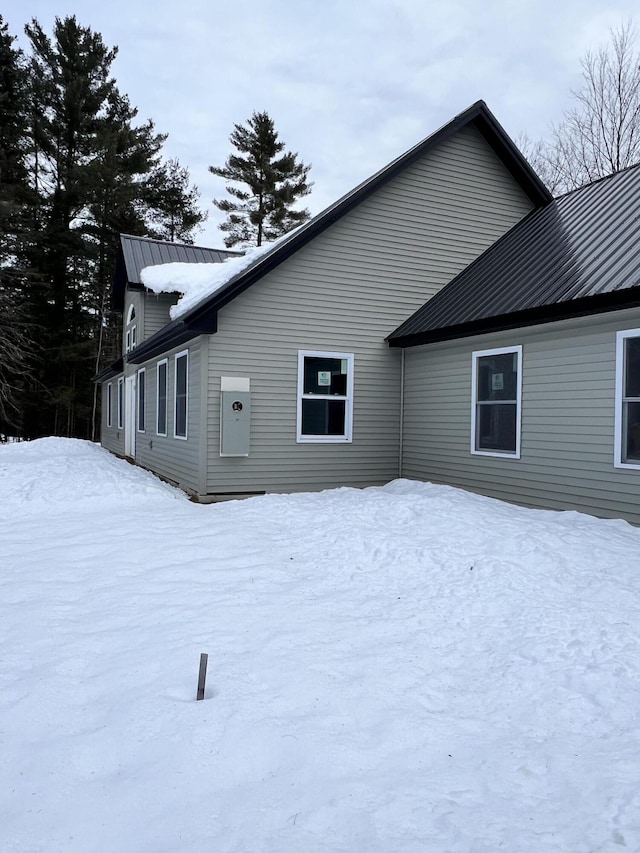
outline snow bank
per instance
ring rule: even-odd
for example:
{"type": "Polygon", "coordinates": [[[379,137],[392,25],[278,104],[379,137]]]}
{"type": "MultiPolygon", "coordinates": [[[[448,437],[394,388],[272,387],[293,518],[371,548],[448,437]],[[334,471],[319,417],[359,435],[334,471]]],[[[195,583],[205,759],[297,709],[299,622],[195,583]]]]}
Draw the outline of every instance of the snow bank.
{"type": "Polygon", "coordinates": [[[290,238],[292,231],[277,240],[247,250],[243,256],[227,258],[223,263],[169,263],[143,268],[141,272],[142,283],[154,293],[170,293],[177,292],[181,294],[177,304],[170,309],[171,319],[178,319],[190,310],[228,283],[232,278],[246,269],[267,254],[283,241],[290,238]]]}
{"type": "Polygon", "coordinates": [[[270,496],[210,506],[194,505],[149,475],[85,442],[52,440],[0,447],[0,741],[0,848],[3,852],[62,851],[66,853],[220,851],[243,853],[423,853],[427,850],[453,853],[640,850],[640,531],[622,522],[518,508],[442,486],[400,480],[381,488],[270,496]],[[206,701],[194,702],[199,654],[210,653],[206,701]]]}

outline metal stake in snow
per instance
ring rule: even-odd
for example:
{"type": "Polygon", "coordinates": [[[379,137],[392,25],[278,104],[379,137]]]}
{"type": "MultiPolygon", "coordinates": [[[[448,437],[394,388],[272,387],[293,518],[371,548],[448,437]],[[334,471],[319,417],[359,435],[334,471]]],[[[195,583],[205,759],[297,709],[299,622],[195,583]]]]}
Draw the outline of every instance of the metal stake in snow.
{"type": "Polygon", "coordinates": [[[207,671],[208,655],[205,653],[201,653],[199,671],[197,691],[197,700],[203,700],[205,693],[206,671],[207,671]]]}

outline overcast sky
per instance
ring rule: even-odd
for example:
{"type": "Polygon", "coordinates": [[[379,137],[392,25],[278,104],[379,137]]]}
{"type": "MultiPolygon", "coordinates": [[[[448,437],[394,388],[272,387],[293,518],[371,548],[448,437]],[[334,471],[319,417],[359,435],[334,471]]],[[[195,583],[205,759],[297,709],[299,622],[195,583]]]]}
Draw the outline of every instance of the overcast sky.
{"type": "Polygon", "coordinates": [[[306,203],[314,214],[477,100],[483,98],[510,135],[544,136],[567,104],[570,90],[580,84],[580,60],[586,52],[608,42],[609,31],[634,14],[637,3],[629,0],[388,0],[161,0],[4,0],[1,12],[11,31],[24,44],[23,25],[34,16],[50,34],[56,16],[76,15],[80,23],[101,33],[106,44],[120,49],[112,70],[122,92],[127,94],[143,119],[153,118],[159,131],[170,134],[164,151],[188,167],[211,219],[195,242],[220,247],[224,235],[216,228],[221,216],[210,200],[224,196],[224,182],[208,173],[208,164],[222,165],[230,150],[228,138],[234,123],[243,123],[255,110],[270,112],[282,140],[312,167],[313,192],[306,203]]]}

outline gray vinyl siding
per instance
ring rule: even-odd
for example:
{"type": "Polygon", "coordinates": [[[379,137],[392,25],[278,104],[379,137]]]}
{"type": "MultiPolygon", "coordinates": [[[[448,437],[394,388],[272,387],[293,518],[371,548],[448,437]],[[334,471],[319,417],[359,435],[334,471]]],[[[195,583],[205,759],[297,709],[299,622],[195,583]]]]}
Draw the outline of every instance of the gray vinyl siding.
{"type": "Polygon", "coordinates": [[[616,331],[640,327],[640,308],[419,347],[406,350],[403,476],[459,486],[482,494],[530,506],[551,509],[575,509],[605,517],[623,517],[640,524],[640,471],[614,468],[614,447],[616,331]],[[523,345],[523,370],[521,459],[471,455],[471,363],[473,350],[523,345]]]}
{"type": "Polygon", "coordinates": [[[152,360],[142,365],[130,365],[138,370],[144,366],[146,375],[145,414],[145,432],[136,432],[136,462],[189,491],[200,492],[200,438],[202,434],[201,423],[201,339],[196,339],[187,345],[172,350],[163,357],[168,359],[167,426],[167,436],[157,435],[157,365],[161,358],[152,360]],[[174,437],[175,413],[175,355],[186,350],[189,354],[188,370],[187,425],[187,440],[174,437]]]}
{"type": "Polygon", "coordinates": [[[136,326],[137,345],[142,342],[144,334],[144,293],[140,291],[127,289],[124,308],[123,319],[122,354],[126,356],[126,333],[136,326]],[[131,305],[133,305],[135,310],[135,318],[131,323],[127,324],[127,319],[131,305]]]}
{"type": "Polygon", "coordinates": [[[210,336],[206,418],[208,458],[206,488],[208,494],[255,491],[289,491],[381,483],[397,476],[399,463],[400,353],[387,347],[384,338],[454,275],[529,211],[532,205],[476,130],[468,127],[395,178],[219,312],[217,334],[210,336]],[[297,355],[300,349],[354,353],[355,361],[353,442],[349,444],[300,444],[296,443],[297,355]],[[249,377],[251,381],[251,450],[248,458],[219,457],[219,393],[221,376],[249,377]]]}
{"type": "Polygon", "coordinates": [[[170,322],[170,307],[176,303],[178,296],[174,294],[155,294],[150,292],[127,288],[123,316],[123,354],[126,347],[126,332],[134,323],[137,327],[137,344],[139,345],[146,339],[150,337],[170,322]],[[136,316],[134,322],[127,325],[126,321],[131,304],[134,304],[136,316]]]}
{"type": "Polygon", "coordinates": [[[100,439],[102,447],[118,455],[124,455],[124,430],[118,428],[118,376],[101,385],[101,437],[100,439]],[[110,383],[112,387],[112,417],[111,428],[107,424],[107,388],[110,383]]]}
{"type": "Polygon", "coordinates": [[[170,322],[169,308],[176,303],[178,298],[176,294],[156,294],[149,292],[144,292],[144,340],[150,337],[170,322]]]}

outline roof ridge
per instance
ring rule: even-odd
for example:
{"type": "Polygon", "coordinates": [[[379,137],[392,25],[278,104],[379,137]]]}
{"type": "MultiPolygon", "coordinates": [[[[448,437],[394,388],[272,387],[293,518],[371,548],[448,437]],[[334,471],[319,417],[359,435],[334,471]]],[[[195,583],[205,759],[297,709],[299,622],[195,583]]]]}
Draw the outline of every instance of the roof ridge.
{"type": "Polygon", "coordinates": [[[189,243],[164,240],[145,236],[135,235],[120,233],[120,239],[134,240],[144,242],[162,245],[186,248],[191,249],[198,249],[206,251],[211,251],[227,253],[233,255],[241,255],[245,253],[241,250],[234,250],[226,248],[218,248],[189,243]]]}

